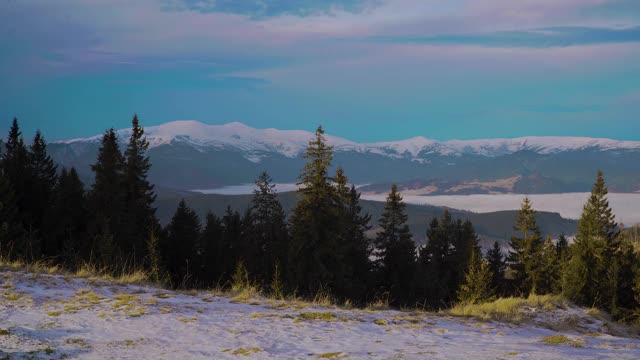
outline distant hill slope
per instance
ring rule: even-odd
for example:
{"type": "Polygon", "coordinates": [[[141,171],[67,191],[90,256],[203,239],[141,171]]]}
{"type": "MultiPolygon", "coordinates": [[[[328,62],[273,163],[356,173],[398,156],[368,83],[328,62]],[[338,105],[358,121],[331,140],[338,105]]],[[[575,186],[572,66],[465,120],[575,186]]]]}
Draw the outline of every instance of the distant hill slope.
{"type": "MultiPolygon", "coordinates": [[[[209,210],[219,215],[223,214],[228,205],[242,214],[250,204],[252,195],[230,195],[202,194],[164,189],[159,189],[157,202],[159,218],[164,225],[169,222],[180,200],[184,198],[191,207],[203,218],[209,210]]],[[[484,247],[490,246],[495,239],[503,244],[507,243],[513,233],[512,229],[518,211],[502,211],[487,213],[475,213],[457,210],[450,210],[454,218],[469,219],[474,225],[482,241],[484,247]]],[[[420,244],[424,243],[427,224],[435,217],[442,215],[444,208],[432,206],[418,205],[407,205],[407,212],[409,216],[409,224],[415,240],[420,244]]],[[[556,237],[562,233],[570,235],[575,233],[577,226],[577,221],[563,218],[558,213],[539,212],[537,218],[541,230],[544,235],[548,234],[556,237]]],[[[380,202],[362,200],[363,209],[372,215],[373,223],[372,235],[376,231],[377,221],[384,210],[384,203],[380,202]]],[[[297,197],[296,192],[285,192],[278,195],[285,210],[288,214],[295,204],[297,197]]]]}
{"type": "MultiPolygon", "coordinates": [[[[527,193],[589,192],[597,168],[605,172],[610,190],[617,192],[640,191],[640,172],[636,171],[640,159],[640,142],[574,137],[528,137],[512,139],[496,139],[437,141],[421,137],[392,142],[360,143],[328,135],[328,141],[335,149],[334,165],[344,167],[351,181],[360,184],[373,184],[367,191],[382,191],[388,189],[387,182],[401,183],[401,190],[411,190],[418,194],[527,193]]],[[[177,121],[158,126],[147,127],[146,132],[151,145],[149,152],[153,165],[150,176],[153,183],[166,187],[184,190],[214,188],[227,185],[251,183],[261,171],[268,170],[277,183],[293,183],[304,163],[302,154],[313,133],[297,130],[255,129],[240,123],[221,125],[208,125],[194,121],[177,121]]],[[[75,166],[86,181],[92,180],[90,165],[95,161],[100,141],[100,135],[89,138],[69,140],[50,144],[49,150],[56,161],[65,166],[75,166]]],[[[123,129],[118,132],[124,146],[131,129],[123,129]]]]}

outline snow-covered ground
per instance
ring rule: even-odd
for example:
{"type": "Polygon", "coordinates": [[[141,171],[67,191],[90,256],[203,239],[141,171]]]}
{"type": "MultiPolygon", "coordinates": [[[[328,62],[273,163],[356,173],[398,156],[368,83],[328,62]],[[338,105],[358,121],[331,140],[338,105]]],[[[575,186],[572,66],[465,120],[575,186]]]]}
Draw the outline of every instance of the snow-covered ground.
{"type": "MultiPolygon", "coordinates": [[[[571,331],[557,332],[540,325],[518,325],[490,322],[419,312],[349,310],[330,308],[315,308],[264,299],[250,300],[244,303],[206,293],[183,294],[150,287],[117,284],[63,276],[7,271],[0,274],[0,359],[40,358],[123,359],[311,359],[318,358],[341,359],[505,359],[509,358],[554,359],[640,359],[640,340],[606,335],[603,323],[596,319],[588,319],[579,332],[571,331]],[[540,341],[546,336],[566,334],[571,342],[559,345],[551,345],[540,341]]],[[[585,317],[583,309],[571,308],[554,312],[553,317],[585,317]]]]}

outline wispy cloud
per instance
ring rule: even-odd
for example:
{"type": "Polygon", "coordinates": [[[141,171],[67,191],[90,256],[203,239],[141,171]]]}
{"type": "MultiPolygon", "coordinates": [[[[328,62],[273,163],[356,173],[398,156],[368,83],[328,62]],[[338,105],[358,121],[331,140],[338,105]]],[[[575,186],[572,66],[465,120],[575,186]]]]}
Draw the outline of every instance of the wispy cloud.
{"type": "Polygon", "coordinates": [[[406,43],[444,45],[470,45],[501,48],[518,47],[543,48],[591,45],[598,44],[610,44],[636,42],[640,42],[640,27],[617,29],[580,27],[552,27],[548,28],[536,29],[522,31],[506,31],[478,34],[448,34],[429,36],[379,36],[369,37],[368,40],[375,41],[397,43],[406,43]]]}
{"type": "Polygon", "coordinates": [[[301,16],[307,16],[322,13],[330,13],[337,10],[355,12],[361,11],[367,7],[379,2],[379,0],[266,0],[164,0],[166,10],[192,10],[205,13],[217,12],[222,13],[229,13],[245,15],[255,18],[265,18],[289,14],[301,16]]]}

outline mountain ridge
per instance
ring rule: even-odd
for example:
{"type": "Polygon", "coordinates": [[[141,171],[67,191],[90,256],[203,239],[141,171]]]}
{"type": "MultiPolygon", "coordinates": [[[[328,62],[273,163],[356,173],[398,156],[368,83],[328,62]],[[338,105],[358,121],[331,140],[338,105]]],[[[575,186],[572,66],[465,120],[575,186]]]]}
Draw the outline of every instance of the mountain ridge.
{"type": "MultiPolygon", "coordinates": [[[[343,166],[351,182],[359,184],[372,184],[371,190],[384,191],[390,183],[396,183],[405,190],[427,189],[421,192],[431,194],[536,193],[582,192],[589,191],[598,168],[604,171],[612,192],[632,192],[640,190],[640,176],[636,164],[640,163],[640,142],[578,137],[529,137],[509,139],[490,139],[438,141],[419,136],[399,141],[360,143],[326,134],[327,142],[334,146],[334,167],[343,166]]],[[[221,125],[210,125],[191,120],[184,120],[144,128],[150,144],[149,155],[153,165],[150,172],[150,181],[161,186],[181,190],[206,189],[251,183],[261,171],[268,171],[277,183],[294,183],[305,163],[304,152],[314,133],[302,130],[256,129],[238,122],[221,125]]],[[[50,143],[49,150],[58,165],[76,168],[86,183],[91,183],[93,178],[90,165],[95,163],[102,135],[50,143]]],[[[119,135],[123,150],[127,142],[131,129],[120,129],[119,135]]]]}
{"type": "MultiPolygon", "coordinates": [[[[457,139],[442,141],[419,136],[397,141],[363,142],[352,141],[341,137],[326,135],[329,144],[334,146],[335,151],[346,151],[367,152],[394,157],[409,155],[416,158],[424,152],[450,156],[475,155],[494,157],[525,150],[530,150],[540,154],[551,154],[556,152],[591,149],[602,151],[611,150],[640,150],[640,141],[629,141],[604,138],[553,136],[529,136],[513,138],[497,138],[462,140],[457,139]]],[[[195,120],[179,120],[155,126],[145,127],[146,134],[152,148],[178,141],[197,147],[216,146],[222,147],[229,146],[250,152],[261,151],[275,151],[287,157],[296,157],[302,153],[313,133],[305,130],[281,130],[274,128],[257,129],[240,122],[235,122],[219,125],[206,124],[195,120]]],[[[58,141],[54,143],[70,145],[78,143],[99,141],[102,135],[96,135],[91,137],[58,141]]],[[[121,140],[129,136],[131,128],[117,130],[121,140]]],[[[249,159],[256,160],[255,156],[249,159]]]]}

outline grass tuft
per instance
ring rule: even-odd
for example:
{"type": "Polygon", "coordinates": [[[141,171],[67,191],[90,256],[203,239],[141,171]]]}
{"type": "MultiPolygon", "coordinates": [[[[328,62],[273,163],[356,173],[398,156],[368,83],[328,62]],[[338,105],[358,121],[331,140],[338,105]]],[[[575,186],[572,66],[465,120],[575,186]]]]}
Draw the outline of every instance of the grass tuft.
{"type": "Polygon", "coordinates": [[[327,353],[319,354],[318,353],[317,358],[326,359],[331,359],[335,360],[336,359],[340,359],[343,355],[343,353],[341,352],[329,352],[327,353]]]}
{"type": "Polygon", "coordinates": [[[384,326],[388,325],[387,321],[383,319],[376,319],[375,321],[374,319],[374,324],[382,326],[384,326]]]}
{"type": "Polygon", "coordinates": [[[337,320],[338,319],[335,313],[331,312],[303,312],[298,315],[298,319],[308,321],[321,321],[332,322],[337,320]]]}
{"type": "Polygon", "coordinates": [[[232,354],[235,355],[249,356],[253,353],[258,353],[263,352],[263,350],[259,348],[255,347],[250,347],[252,348],[240,348],[233,351],[232,354]]]}
{"type": "Polygon", "coordinates": [[[571,339],[565,335],[553,335],[545,337],[541,340],[541,342],[552,345],[570,345],[577,348],[581,348],[582,347],[582,343],[571,339]]]}
{"type": "Polygon", "coordinates": [[[524,308],[530,308],[543,309],[549,311],[556,309],[563,309],[568,306],[568,302],[562,297],[553,295],[532,295],[527,298],[500,298],[494,301],[480,304],[458,304],[444,313],[455,316],[471,317],[480,319],[486,321],[496,321],[520,324],[525,318],[524,308]]]}

